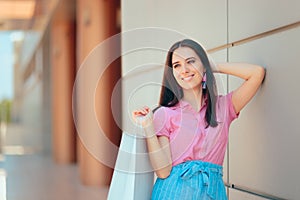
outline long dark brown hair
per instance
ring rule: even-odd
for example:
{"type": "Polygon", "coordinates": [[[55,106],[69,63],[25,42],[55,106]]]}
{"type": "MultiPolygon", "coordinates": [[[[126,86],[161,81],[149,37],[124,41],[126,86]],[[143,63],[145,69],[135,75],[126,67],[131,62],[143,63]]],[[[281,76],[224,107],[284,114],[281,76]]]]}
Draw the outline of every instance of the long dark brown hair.
{"type": "Polygon", "coordinates": [[[181,87],[177,82],[173,74],[172,60],[173,54],[176,49],[180,47],[188,47],[194,50],[201,60],[203,65],[206,70],[206,87],[203,91],[203,96],[207,94],[208,105],[207,103],[207,108],[205,116],[206,120],[208,126],[216,127],[218,124],[216,120],[216,108],[217,90],[216,83],[208,57],[205,50],[203,49],[201,45],[194,41],[189,39],[184,39],[184,40],[177,42],[169,49],[166,60],[164,71],[163,81],[161,89],[160,99],[159,104],[160,106],[171,107],[177,104],[179,100],[183,98],[183,91],[181,87]]]}

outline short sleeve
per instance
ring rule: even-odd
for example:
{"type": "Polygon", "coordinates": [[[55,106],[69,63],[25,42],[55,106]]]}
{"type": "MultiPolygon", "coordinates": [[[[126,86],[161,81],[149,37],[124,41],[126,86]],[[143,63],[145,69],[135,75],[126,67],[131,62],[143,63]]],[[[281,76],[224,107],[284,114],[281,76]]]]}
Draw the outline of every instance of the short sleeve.
{"type": "Polygon", "coordinates": [[[232,96],[233,92],[231,92],[226,95],[219,96],[218,103],[218,107],[220,116],[223,116],[225,120],[229,124],[235,119],[239,116],[239,113],[236,113],[234,109],[234,107],[232,101],[232,96]]]}
{"type": "Polygon", "coordinates": [[[228,93],[225,97],[225,103],[227,110],[227,117],[228,117],[230,122],[231,122],[239,116],[239,113],[236,113],[232,102],[232,96],[233,92],[228,93]]]}
{"type": "Polygon", "coordinates": [[[170,124],[169,109],[166,107],[161,107],[155,111],[154,114],[153,119],[153,123],[156,135],[159,136],[165,136],[169,138],[170,136],[170,124]]]}

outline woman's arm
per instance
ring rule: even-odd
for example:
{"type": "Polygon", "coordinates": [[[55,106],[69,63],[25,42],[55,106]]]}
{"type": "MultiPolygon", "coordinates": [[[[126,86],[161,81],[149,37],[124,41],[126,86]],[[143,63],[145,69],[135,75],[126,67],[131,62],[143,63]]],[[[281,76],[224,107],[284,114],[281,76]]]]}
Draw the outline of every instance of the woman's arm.
{"type": "Polygon", "coordinates": [[[232,75],[241,78],[245,80],[243,84],[233,91],[232,100],[233,105],[236,113],[240,112],[243,107],[251,100],[257,91],[263,80],[265,75],[265,70],[263,67],[256,65],[244,63],[221,63],[223,64],[218,64],[214,70],[216,72],[232,75]]]}
{"type": "Polygon", "coordinates": [[[171,154],[169,144],[169,139],[165,136],[160,136],[158,137],[156,136],[153,124],[153,114],[151,110],[147,107],[137,110],[133,111],[133,117],[136,122],[144,128],[147,145],[151,164],[156,174],[159,178],[167,178],[171,172],[172,166],[171,154]]]}

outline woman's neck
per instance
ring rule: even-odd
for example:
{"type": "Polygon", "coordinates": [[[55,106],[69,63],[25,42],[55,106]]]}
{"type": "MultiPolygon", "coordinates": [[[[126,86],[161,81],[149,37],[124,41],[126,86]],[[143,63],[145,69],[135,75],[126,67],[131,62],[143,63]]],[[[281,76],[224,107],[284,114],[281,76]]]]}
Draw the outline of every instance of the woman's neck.
{"type": "Polygon", "coordinates": [[[183,90],[183,97],[182,99],[187,102],[190,103],[193,108],[197,111],[199,111],[202,105],[201,106],[202,102],[202,90],[200,87],[199,89],[195,90],[197,89],[191,90],[183,90]]]}

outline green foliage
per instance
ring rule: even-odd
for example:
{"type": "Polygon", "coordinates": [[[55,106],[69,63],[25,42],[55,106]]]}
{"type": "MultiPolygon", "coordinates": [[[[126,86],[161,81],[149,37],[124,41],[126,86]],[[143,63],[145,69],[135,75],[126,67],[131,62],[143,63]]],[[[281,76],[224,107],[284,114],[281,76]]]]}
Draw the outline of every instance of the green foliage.
{"type": "Polygon", "coordinates": [[[12,101],[8,99],[5,99],[0,102],[0,122],[4,121],[4,122],[8,123],[11,122],[11,113],[12,101]]]}

